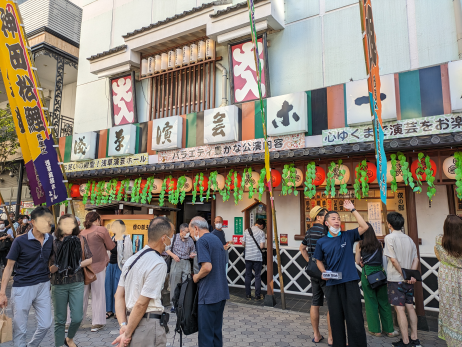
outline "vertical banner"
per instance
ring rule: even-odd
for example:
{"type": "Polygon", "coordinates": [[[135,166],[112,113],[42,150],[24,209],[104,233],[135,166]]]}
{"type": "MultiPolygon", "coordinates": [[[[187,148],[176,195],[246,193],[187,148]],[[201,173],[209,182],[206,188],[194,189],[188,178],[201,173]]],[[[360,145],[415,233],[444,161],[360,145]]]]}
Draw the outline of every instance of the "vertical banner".
{"type": "Polygon", "coordinates": [[[371,0],[359,0],[360,5],[363,35],[363,41],[366,64],[368,75],[368,87],[372,119],[374,128],[375,146],[378,174],[378,180],[380,191],[381,200],[386,206],[387,182],[386,174],[387,172],[387,161],[383,144],[384,135],[382,123],[382,105],[380,95],[380,87],[381,87],[379,71],[379,57],[377,49],[372,10],[371,4],[371,0]]]}
{"type": "Polygon", "coordinates": [[[48,126],[37,88],[37,83],[28,52],[30,49],[27,45],[16,4],[10,0],[0,0],[0,18],[1,22],[0,43],[0,67],[9,101],[25,164],[28,178],[31,183],[31,191],[35,205],[46,201],[47,206],[61,202],[67,199],[67,191],[63,179],[63,175],[57,160],[57,155],[52,137],[48,130],[48,126]]]}

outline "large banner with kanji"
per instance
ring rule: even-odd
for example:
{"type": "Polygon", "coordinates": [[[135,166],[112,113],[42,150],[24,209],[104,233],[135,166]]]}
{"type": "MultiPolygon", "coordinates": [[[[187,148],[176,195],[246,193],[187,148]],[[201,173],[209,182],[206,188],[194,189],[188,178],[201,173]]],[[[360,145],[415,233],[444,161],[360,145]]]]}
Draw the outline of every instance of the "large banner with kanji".
{"type": "Polygon", "coordinates": [[[1,23],[0,42],[0,68],[14,121],[24,160],[29,181],[31,185],[31,194],[36,205],[45,202],[49,205],[58,203],[67,199],[67,193],[63,178],[62,172],[59,166],[53,140],[49,131],[42,104],[38,92],[36,79],[29,55],[30,48],[27,46],[24,32],[16,4],[12,1],[0,0],[0,19],[1,23]]]}

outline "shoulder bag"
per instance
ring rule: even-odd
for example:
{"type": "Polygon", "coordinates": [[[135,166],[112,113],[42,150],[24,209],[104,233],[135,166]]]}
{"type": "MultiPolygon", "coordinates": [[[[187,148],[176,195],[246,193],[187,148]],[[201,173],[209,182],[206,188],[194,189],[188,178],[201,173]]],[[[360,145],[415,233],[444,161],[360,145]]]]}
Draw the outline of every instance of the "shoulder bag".
{"type": "MultiPolygon", "coordinates": [[[[96,275],[92,269],[91,264],[87,266],[82,268],[84,275],[84,285],[87,285],[93,282],[97,279],[96,275]]],[[[83,235],[81,239],[82,249],[82,261],[86,259],[85,256],[85,243],[83,235]]]]}
{"type": "Polygon", "coordinates": [[[263,265],[267,265],[267,251],[266,249],[262,250],[254,237],[253,233],[250,227],[248,230],[248,231],[250,235],[255,243],[257,247],[260,251],[262,255],[262,263],[263,265]]]}
{"type": "MultiPolygon", "coordinates": [[[[387,278],[384,269],[381,270],[373,273],[368,276],[365,273],[365,276],[368,282],[372,289],[375,289],[387,284],[387,278]]],[[[365,265],[375,256],[379,249],[378,247],[377,250],[369,257],[367,261],[363,261],[364,266],[365,265]]]]}
{"type": "MultiPolygon", "coordinates": [[[[171,265],[173,260],[171,256],[168,256],[166,260],[165,259],[167,266],[167,273],[170,273],[171,265]]],[[[176,238],[177,234],[174,234],[172,243],[170,251],[173,253],[174,245],[176,238]]]]}
{"type": "MultiPolygon", "coordinates": [[[[318,279],[322,279],[322,274],[317,265],[316,260],[312,257],[314,256],[309,256],[309,260],[307,265],[305,269],[307,273],[310,277],[318,279]]],[[[308,230],[308,231],[310,252],[312,247],[311,240],[311,229],[308,230]]]]}

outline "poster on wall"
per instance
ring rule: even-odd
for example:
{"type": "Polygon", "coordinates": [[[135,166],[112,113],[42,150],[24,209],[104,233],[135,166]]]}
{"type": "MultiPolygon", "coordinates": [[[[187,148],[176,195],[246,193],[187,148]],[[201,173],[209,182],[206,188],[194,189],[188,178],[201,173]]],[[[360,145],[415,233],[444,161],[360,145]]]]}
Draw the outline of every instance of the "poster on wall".
{"type": "Polygon", "coordinates": [[[103,226],[107,228],[111,236],[111,237],[117,234],[125,234],[130,236],[133,250],[134,254],[135,253],[141,250],[147,243],[148,232],[148,228],[150,223],[150,219],[112,219],[103,221],[103,226]],[[122,220],[123,224],[119,222],[122,220]]]}
{"type": "Polygon", "coordinates": [[[137,123],[136,105],[135,82],[134,70],[131,73],[113,78],[109,80],[110,85],[111,103],[111,117],[113,126],[137,123]]]}
{"type": "MultiPolygon", "coordinates": [[[[228,46],[230,73],[230,81],[231,101],[233,104],[246,102],[259,99],[256,69],[254,54],[254,46],[251,39],[242,42],[236,43],[228,46]]],[[[257,39],[259,56],[262,68],[261,83],[262,98],[270,97],[270,88],[267,50],[266,33],[257,39]]]]}
{"type": "Polygon", "coordinates": [[[308,131],[307,113],[307,96],[305,92],[299,92],[290,94],[269,98],[267,100],[267,120],[268,136],[280,136],[292,134],[303,133],[308,131]]]}

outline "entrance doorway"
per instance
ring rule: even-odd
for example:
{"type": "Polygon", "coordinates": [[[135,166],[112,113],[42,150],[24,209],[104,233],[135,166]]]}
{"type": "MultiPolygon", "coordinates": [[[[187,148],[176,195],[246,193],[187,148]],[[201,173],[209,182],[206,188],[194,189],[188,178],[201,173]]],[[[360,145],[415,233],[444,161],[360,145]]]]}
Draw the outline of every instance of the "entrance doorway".
{"type": "Polygon", "coordinates": [[[192,203],[192,196],[186,196],[183,204],[176,206],[182,210],[177,213],[177,227],[183,223],[189,223],[193,217],[200,216],[204,218],[208,222],[210,231],[211,229],[211,202],[202,202],[198,201],[200,197],[196,197],[196,201],[194,205],[192,203]]]}

